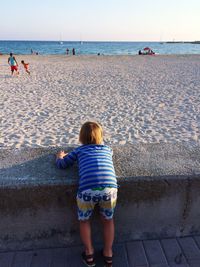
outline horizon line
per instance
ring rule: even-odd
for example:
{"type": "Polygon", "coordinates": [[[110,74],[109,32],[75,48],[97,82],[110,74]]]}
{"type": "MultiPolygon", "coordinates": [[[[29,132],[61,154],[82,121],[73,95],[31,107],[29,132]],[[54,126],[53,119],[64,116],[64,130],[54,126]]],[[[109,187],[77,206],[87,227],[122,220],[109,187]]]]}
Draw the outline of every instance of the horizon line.
{"type": "Polygon", "coordinates": [[[144,41],[139,40],[135,41],[119,40],[87,40],[61,40],[63,41],[57,40],[38,40],[22,39],[4,39],[0,39],[0,41],[21,41],[38,42],[59,42],[57,43],[64,42],[96,42],[131,42],[129,43],[136,42],[154,42],[163,43],[170,42],[174,43],[183,42],[199,42],[199,40],[192,40],[188,41],[184,40],[165,40],[167,41],[151,40],[152,41],[148,40],[144,41]]]}

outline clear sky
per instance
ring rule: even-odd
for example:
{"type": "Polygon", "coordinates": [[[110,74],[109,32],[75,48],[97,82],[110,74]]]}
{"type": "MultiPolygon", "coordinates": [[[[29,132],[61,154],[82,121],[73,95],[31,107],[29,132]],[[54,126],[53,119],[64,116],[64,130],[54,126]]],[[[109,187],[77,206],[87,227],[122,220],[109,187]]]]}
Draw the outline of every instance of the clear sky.
{"type": "Polygon", "coordinates": [[[0,40],[61,40],[118,41],[146,41],[189,40],[200,40],[200,0],[125,0],[29,0],[10,0],[8,1],[2,0],[0,7],[0,40]]]}

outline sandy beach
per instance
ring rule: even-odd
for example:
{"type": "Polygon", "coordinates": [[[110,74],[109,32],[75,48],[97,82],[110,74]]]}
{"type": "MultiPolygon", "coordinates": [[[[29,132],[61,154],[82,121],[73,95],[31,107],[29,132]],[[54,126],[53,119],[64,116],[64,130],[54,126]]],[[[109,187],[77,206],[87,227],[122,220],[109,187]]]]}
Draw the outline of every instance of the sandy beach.
{"type": "Polygon", "coordinates": [[[106,144],[146,143],[163,142],[184,142],[199,143],[200,133],[200,55],[158,56],[40,56],[28,56],[16,55],[19,66],[20,75],[12,77],[7,62],[8,56],[0,56],[0,98],[1,112],[0,116],[1,126],[0,144],[1,148],[10,147],[18,148],[22,147],[63,146],[70,144],[78,144],[78,135],[81,124],[88,120],[96,120],[103,125],[106,144]],[[24,70],[20,60],[30,63],[30,77],[24,70]]]}

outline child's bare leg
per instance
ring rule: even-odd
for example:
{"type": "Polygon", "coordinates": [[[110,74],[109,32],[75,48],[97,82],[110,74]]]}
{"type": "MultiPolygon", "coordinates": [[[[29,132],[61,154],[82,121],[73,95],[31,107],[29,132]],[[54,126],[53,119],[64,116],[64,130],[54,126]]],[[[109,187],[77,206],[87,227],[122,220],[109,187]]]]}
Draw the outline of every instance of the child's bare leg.
{"type": "Polygon", "coordinates": [[[94,253],[93,244],[92,246],[91,231],[90,221],[88,220],[84,220],[86,221],[80,221],[80,235],[83,243],[85,247],[85,251],[86,255],[90,255],[94,253]]]}
{"type": "Polygon", "coordinates": [[[30,76],[30,71],[26,70],[26,71],[30,76]]]}
{"type": "Polygon", "coordinates": [[[112,257],[112,249],[114,238],[114,220],[112,219],[106,219],[102,216],[101,215],[101,219],[103,226],[103,234],[104,242],[103,255],[108,257],[112,257]]]}

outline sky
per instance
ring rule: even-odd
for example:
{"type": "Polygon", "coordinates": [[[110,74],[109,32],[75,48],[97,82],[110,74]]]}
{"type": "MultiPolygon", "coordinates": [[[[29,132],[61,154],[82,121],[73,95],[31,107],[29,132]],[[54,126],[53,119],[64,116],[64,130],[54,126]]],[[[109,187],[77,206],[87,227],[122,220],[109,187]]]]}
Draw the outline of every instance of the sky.
{"type": "Polygon", "coordinates": [[[74,41],[147,41],[187,41],[200,40],[200,0],[125,0],[29,0],[14,0],[4,1],[2,0],[0,9],[1,13],[0,18],[0,40],[51,40],[74,41]]]}

